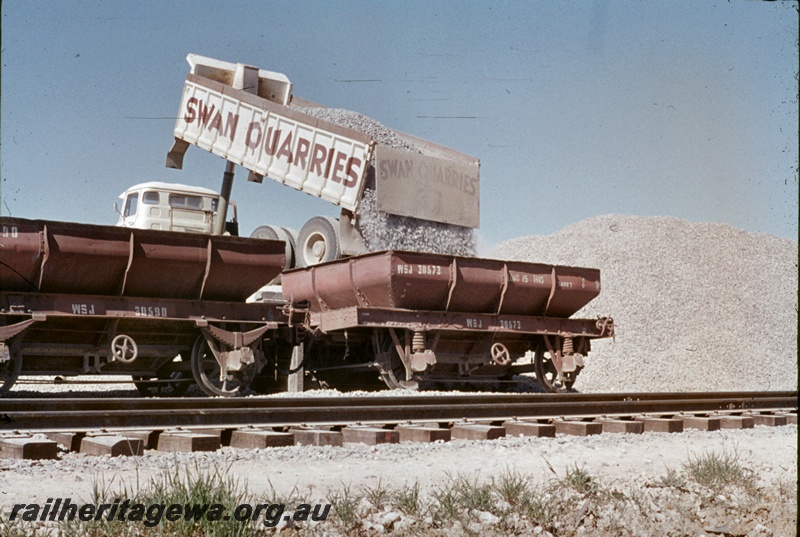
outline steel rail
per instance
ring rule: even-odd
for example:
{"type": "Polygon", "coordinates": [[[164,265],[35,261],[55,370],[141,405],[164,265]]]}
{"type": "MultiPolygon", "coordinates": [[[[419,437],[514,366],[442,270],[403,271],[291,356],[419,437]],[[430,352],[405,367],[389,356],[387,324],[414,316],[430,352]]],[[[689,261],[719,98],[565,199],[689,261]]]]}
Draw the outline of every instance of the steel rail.
{"type": "Polygon", "coordinates": [[[215,399],[205,398],[159,399],[8,399],[0,401],[0,431],[36,431],[163,428],[240,427],[246,426],[339,425],[360,423],[448,422],[466,420],[544,419],[548,418],[651,415],[782,410],[797,411],[798,392],[740,392],[696,393],[601,394],[562,394],[340,397],[266,398],[215,399]]]}
{"type": "Polygon", "coordinates": [[[59,411],[70,411],[99,409],[108,410],[187,409],[193,410],[231,408],[270,408],[312,406],[384,406],[400,402],[409,406],[430,405],[444,402],[459,405],[468,405],[483,401],[492,402],[499,405],[514,403],[539,404],[549,402],[592,402],[649,401],[671,399],[696,400],[713,399],[758,399],[766,397],[780,397],[797,400],[798,392],[791,391],[753,392],[667,392],[586,394],[581,393],[493,394],[447,394],[427,395],[423,393],[414,395],[390,395],[329,397],[324,396],[221,398],[198,397],[164,398],[153,397],[149,398],[14,398],[0,399],[0,412],[59,411]]]}

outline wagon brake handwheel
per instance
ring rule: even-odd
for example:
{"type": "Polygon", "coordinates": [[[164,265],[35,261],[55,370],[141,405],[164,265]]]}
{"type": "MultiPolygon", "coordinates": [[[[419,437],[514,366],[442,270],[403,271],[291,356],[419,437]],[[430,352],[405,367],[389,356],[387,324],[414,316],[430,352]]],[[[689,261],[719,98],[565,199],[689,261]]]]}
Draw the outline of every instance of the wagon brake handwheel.
{"type": "Polygon", "coordinates": [[[546,345],[543,342],[538,345],[534,355],[534,369],[537,380],[544,391],[553,393],[556,392],[567,392],[571,389],[575,381],[576,372],[566,374],[565,378],[559,378],[558,373],[546,345]]]}
{"type": "Polygon", "coordinates": [[[111,348],[114,360],[124,363],[131,363],[135,361],[138,355],[138,346],[132,337],[122,334],[118,334],[112,341],[111,348]]]}
{"type": "Polygon", "coordinates": [[[510,365],[512,361],[509,351],[507,347],[501,343],[496,342],[492,345],[490,350],[491,358],[492,362],[498,365],[502,366],[506,366],[510,365]]]}

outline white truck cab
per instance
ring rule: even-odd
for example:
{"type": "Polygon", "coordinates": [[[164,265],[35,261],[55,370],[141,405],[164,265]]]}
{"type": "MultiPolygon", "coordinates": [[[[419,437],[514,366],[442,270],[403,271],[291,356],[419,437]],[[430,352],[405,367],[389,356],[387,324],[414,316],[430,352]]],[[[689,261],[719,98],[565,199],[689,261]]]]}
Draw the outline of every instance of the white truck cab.
{"type": "MultiPolygon", "coordinates": [[[[207,188],[178,184],[159,182],[145,182],[133,186],[121,194],[122,212],[115,203],[115,209],[119,215],[117,225],[135,228],[213,234],[215,221],[218,217],[219,193],[207,188]]],[[[226,229],[232,234],[236,234],[235,216],[234,221],[227,224],[226,229]]]]}

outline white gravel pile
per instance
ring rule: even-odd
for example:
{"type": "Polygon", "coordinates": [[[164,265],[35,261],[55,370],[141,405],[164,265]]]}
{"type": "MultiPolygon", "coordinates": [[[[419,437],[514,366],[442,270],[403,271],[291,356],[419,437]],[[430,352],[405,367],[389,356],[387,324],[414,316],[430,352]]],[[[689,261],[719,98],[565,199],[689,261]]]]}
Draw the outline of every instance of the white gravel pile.
{"type": "MultiPolygon", "coordinates": [[[[369,251],[376,251],[393,249],[464,256],[475,256],[476,246],[473,230],[469,228],[390,214],[380,211],[377,206],[376,194],[374,188],[374,181],[369,180],[358,209],[357,216],[357,225],[369,251]]],[[[370,135],[379,144],[404,151],[423,153],[413,143],[395,131],[364,115],[346,109],[302,107],[295,106],[294,109],[305,114],[321,119],[370,135]]]]}
{"type": "Polygon", "coordinates": [[[603,288],[601,294],[573,317],[613,316],[618,327],[616,341],[597,341],[574,388],[585,392],[745,390],[797,390],[797,346],[798,244],[792,240],[739,230],[726,225],[690,222],[676,218],[605,215],[573,224],[552,235],[517,238],[495,247],[489,257],[600,268],[603,288]]]}

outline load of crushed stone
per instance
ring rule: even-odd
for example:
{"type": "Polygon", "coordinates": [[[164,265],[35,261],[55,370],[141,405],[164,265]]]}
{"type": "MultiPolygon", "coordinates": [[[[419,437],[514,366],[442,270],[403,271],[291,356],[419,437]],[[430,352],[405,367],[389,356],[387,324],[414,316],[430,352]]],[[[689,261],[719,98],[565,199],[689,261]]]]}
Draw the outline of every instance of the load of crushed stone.
{"type": "Polygon", "coordinates": [[[574,388],[587,392],[774,390],[796,390],[798,385],[797,333],[798,321],[798,244],[794,241],[765,234],[748,232],[716,223],[692,223],[678,218],[607,215],[581,221],[549,236],[520,237],[501,244],[489,254],[495,258],[600,268],[603,289],[598,297],[573,316],[589,318],[611,314],[617,325],[616,343],[608,340],[596,341],[574,388]]]}
{"type": "MultiPolygon", "coordinates": [[[[463,256],[474,256],[476,252],[476,243],[473,230],[469,228],[385,213],[378,209],[374,185],[368,182],[356,213],[356,223],[369,251],[376,251],[393,249],[463,256]]],[[[362,114],[345,109],[306,107],[293,106],[292,108],[305,114],[370,135],[377,143],[396,149],[419,153],[422,153],[412,142],[393,130],[362,114]]]]}
{"type": "Polygon", "coordinates": [[[415,145],[395,131],[372,119],[360,113],[340,108],[308,107],[290,106],[295,110],[304,114],[336,124],[371,136],[377,143],[397,149],[420,153],[421,152],[415,145]]]}
{"type": "Polygon", "coordinates": [[[369,251],[391,250],[402,250],[462,256],[475,256],[476,248],[473,230],[469,228],[389,214],[378,210],[374,189],[366,189],[359,206],[358,225],[369,251]]]}

